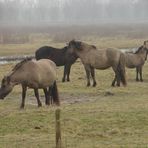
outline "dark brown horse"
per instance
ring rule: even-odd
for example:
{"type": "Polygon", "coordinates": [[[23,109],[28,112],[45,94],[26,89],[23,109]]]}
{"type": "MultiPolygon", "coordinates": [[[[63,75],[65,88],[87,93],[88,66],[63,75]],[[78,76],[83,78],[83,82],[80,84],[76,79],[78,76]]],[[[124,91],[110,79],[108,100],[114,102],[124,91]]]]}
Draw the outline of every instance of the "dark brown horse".
{"type": "Polygon", "coordinates": [[[27,87],[35,89],[34,90],[34,92],[37,99],[38,106],[40,106],[42,105],[40,100],[39,97],[38,89],[43,89],[45,94],[46,100],[46,104],[49,104],[50,97],[52,97],[53,101],[56,105],[59,105],[60,104],[56,82],[56,67],[55,63],[48,59],[42,59],[38,61],[29,59],[26,59],[16,65],[9,74],[2,79],[0,91],[0,99],[4,99],[12,90],[15,85],[21,84],[22,86],[22,99],[21,108],[24,108],[25,103],[25,99],[26,95],[27,87]],[[48,87],[49,89],[49,90],[47,89],[48,87]]]}
{"type": "MultiPolygon", "coordinates": [[[[139,79],[142,83],[143,79],[142,74],[142,69],[144,64],[147,59],[148,49],[148,41],[144,41],[143,45],[140,47],[138,49],[135,53],[127,52],[125,52],[126,67],[132,69],[132,68],[136,68],[136,81],[139,81],[139,79]],[[140,75],[140,80],[139,78],[140,75]]],[[[113,82],[113,85],[115,85],[116,79],[116,77],[113,82]]]]}
{"type": "Polygon", "coordinates": [[[48,46],[44,46],[40,48],[35,52],[35,56],[36,60],[43,59],[49,59],[55,62],[57,66],[64,66],[64,72],[62,80],[62,82],[66,82],[65,81],[67,75],[67,81],[70,81],[70,78],[69,78],[71,66],[77,59],[78,58],[76,54],[72,53],[69,53],[68,50],[67,46],[63,48],[60,49],[48,46]]]}
{"type": "Polygon", "coordinates": [[[120,51],[116,49],[107,49],[101,50],[103,49],[98,49],[94,46],[93,45],[89,45],[83,42],[73,40],[69,42],[69,52],[75,53],[81,60],[85,68],[86,73],[87,77],[87,86],[90,86],[90,74],[91,74],[93,81],[93,86],[96,86],[95,74],[95,70],[93,69],[99,69],[103,70],[108,68],[111,67],[115,73],[115,75],[117,78],[117,86],[120,86],[120,81],[124,84],[122,85],[126,85],[125,70],[125,59],[124,54],[120,51]]]}

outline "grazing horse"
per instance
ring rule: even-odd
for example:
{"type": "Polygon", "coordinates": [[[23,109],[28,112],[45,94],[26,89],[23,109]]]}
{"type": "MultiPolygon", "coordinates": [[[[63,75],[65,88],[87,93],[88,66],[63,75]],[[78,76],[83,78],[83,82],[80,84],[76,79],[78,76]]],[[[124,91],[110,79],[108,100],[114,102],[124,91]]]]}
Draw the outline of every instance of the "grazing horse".
{"type": "Polygon", "coordinates": [[[124,55],[121,51],[114,49],[103,49],[105,50],[98,49],[94,46],[93,45],[89,45],[83,42],[73,40],[69,42],[69,52],[75,53],[81,60],[84,66],[86,72],[87,78],[87,86],[90,86],[90,74],[91,74],[93,81],[93,86],[96,86],[95,73],[95,69],[99,69],[103,70],[108,68],[111,67],[115,73],[115,75],[117,78],[117,86],[120,86],[120,81],[122,82],[124,86],[126,86],[125,69],[125,59],[124,55]]]}
{"type": "Polygon", "coordinates": [[[35,52],[35,56],[36,60],[43,59],[49,59],[55,62],[57,66],[64,66],[64,72],[62,80],[62,82],[65,82],[66,75],[67,77],[67,81],[70,81],[70,78],[69,78],[71,66],[77,59],[78,58],[76,54],[72,53],[74,54],[68,52],[68,50],[67,46],[63,48],[60,49],[48,46],[44,46],[40,48],[35,52]]]}
{"type": "Polygon", "coordinates": [[[36,97],[37,101],[39,107],[42,106],[39,96],[38,89],[40,89],[40,88],[44,90],[46,100],[46,104],[48,105],[50,100],[50,97],[52,97],[53,101],[56,105],[60,105],[60,101],[59,100],[57,87],[56,82],[56,67],[55,63],[48,59],[42,59],[38,61],[29,59],[26,59],[17,64],[15,66],[9,74],[2,79],[0,91],[0,99],[3,99],[11,92],[15,85],[21,84],[22,86],[22,99],[21,108],[24,108],[25,104],[25,99],[26,95],[27,87],[32,88],[34,89],[34,93],[36,97]],[[47,89],[48,87],[49,89],[49,90],[47,89]]]}
{"type": "MultiPolygon", "coordinates": [[[[125,52],[126,67],[131,69],[132,68],[136,68],[136,81],[139,81],[139,77],[137,76],[140,76],[140,80],[141,82],[143,81],[142,74],[142,69],[144,64],[147,59],[148,49],[148,41],[144,41],[144,44],[140,47],[138,49],[135,53],[127,52],[125,52]]],[[[113,84],[115,84],[116,80],[116,79],[115,77],[113,84]]]]}

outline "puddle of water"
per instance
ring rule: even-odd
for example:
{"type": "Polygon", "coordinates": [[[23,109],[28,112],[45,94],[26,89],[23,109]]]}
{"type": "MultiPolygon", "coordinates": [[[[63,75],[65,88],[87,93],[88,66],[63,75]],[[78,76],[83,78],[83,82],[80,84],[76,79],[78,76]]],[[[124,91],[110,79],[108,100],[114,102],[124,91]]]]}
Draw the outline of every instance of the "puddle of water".
{"type": "Polygon", "coordinates": [[[20,62],[21,61],[18,60],[14,61],[0,61],[0,65],[8,64],[20,62]]]}
{"type": "Polygon", "coordinates": [[[19,55],[17,56],[6,56],[0,57],[0,63],[1,65],[11,63],[16,63],[20,61],[25,59],[26,58],[34,58],[34,56],[32,55],[19,55]]]}
{"type": "MultiPolygon", "coordinates": [[[[34,55],[19,55],[17,56],[6,56],[0,57],[0,65],[11,63],[16,63],[26,58],[34,58],[34,55]]],[[[135,53],[137,50],[137,48],[133,48],[131,49],[119,49],[123,52],[131,52],[135,53]]]]}

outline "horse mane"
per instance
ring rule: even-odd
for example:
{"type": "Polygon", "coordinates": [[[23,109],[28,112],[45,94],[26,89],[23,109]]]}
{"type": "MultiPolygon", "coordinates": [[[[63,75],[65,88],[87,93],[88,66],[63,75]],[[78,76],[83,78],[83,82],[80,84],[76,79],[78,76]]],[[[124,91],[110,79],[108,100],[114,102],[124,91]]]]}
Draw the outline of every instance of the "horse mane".
{"type": "Polygon", "coordinates": [[[96,46],[92,45],[91,44],[92,48],[97,49],[96,46]]]}
{"type": "Polygon", "coordinates": [[[17,70],[23,65],[27,62],[32,60],[32,58],[28,58],[30,57],[26,58],[20,62],[16,64],[12,70],[12,71],[16,71],[17,70]]]}
{"type": "Polygon", "coordinates": [[[136,52],[135,53],[135,54],[139,53],[142,48],[143,50],[143,46],[140,46],[136,52]]]}
{"type": "Polygon", "coordinates": [[[85,46],[91,47],[89,48],[92,49],[96,49],[98,48],[94,45],[92,45],[82,42],[81,43],[85,46]]]}
{"type": "Polygon", "coordinates": [[[62,52],[66,52],[68,50],[68,46],[66,46],[60,49],[64,51],[62,52]]]}

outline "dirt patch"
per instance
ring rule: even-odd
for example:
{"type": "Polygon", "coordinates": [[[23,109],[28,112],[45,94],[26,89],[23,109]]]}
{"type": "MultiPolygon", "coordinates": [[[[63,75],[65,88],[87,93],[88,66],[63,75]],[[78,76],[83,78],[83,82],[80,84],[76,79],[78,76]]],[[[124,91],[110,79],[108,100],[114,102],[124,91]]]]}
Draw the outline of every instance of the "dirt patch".
{"type": "MultiPolygon", "coordinates": [[[[73,95],[75,94],[60,93],[60,98],[61,104],[73,104],[86,102],[90,102],[95,101],[98,97],[99,96],[95,96],[93,95],[92,97],[92,94],[83,95],[81,94],[77,94],[73,95]]],[[[26,104],[37,105],[37,102],[35,96],[28,96],[26,100],[26,104]]],[[[43,94],[42,96],[41,94],[40,99],[43,105],[45,104],[44,101],[45,103],[45,98],[43,94]]]]}
{"type": "Polygon", "coordinates": [[[77,95],[69,94],[61,93],[60,97],[61,95],[61,103],[64,104],[72,104],[86,102],[90,102],[96,100],[96,97],[95,96],[91,96],[91,94],[83,95],[81,94],[77,95]]]}

